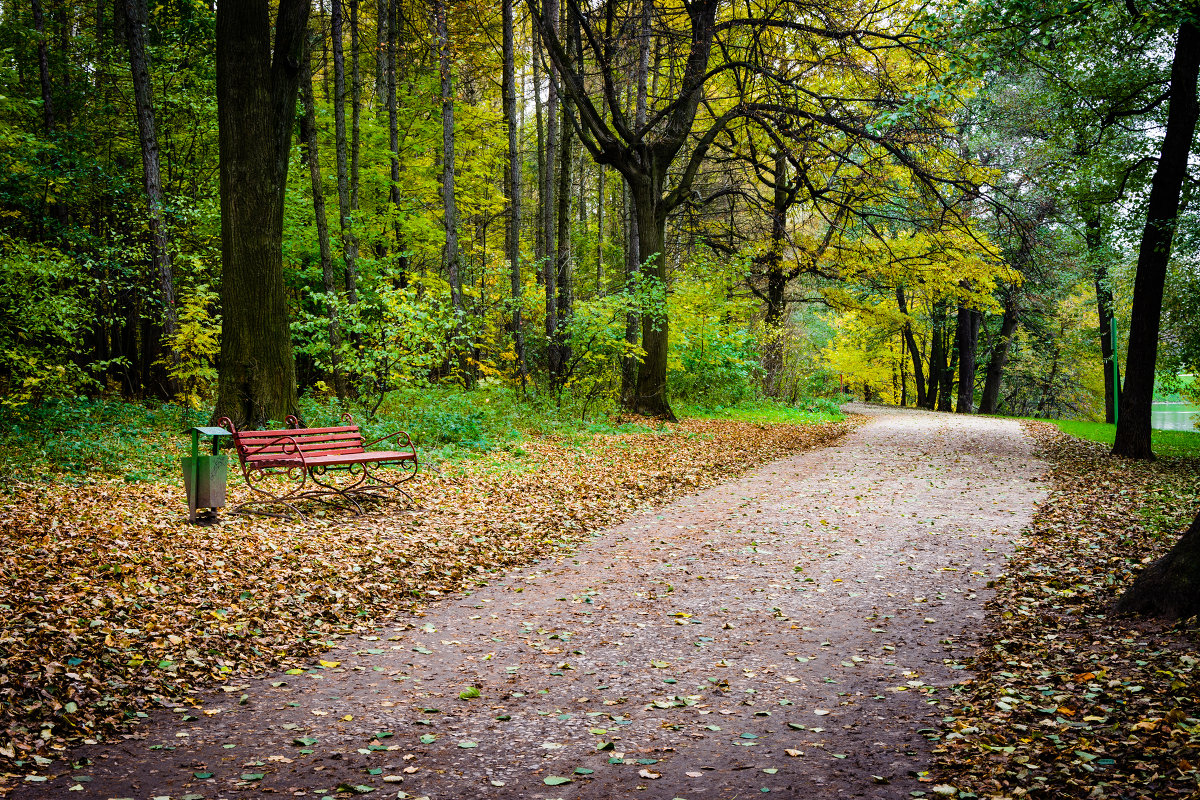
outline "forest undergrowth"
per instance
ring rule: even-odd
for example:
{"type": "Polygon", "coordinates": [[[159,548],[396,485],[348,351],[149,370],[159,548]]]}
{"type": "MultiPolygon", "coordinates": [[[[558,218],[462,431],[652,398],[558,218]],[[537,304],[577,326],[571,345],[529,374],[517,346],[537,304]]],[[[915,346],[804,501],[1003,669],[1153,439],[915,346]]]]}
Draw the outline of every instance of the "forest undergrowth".
{"type": "MultiPolygon", "coordinates": [[[[443,595],[484,584],[491,573],[568,551],[581,539],[639,511],[729,479],[751,467],[836,440],[862,420],[854,417],[841,422],[801,425],[766,425],[727,420],[697,419],[639,434],[597,434],[584,446],[553,438],[525,440],[518,455],[503,451],[443,466],[409,484],[416,505],[388,504],[359,517],[340,513],[314,516],[311,523],[226,515],[218,526],[188,526],[181,488],[163,483],[104,478],[84,486],[52,481],[14,486],[0,504],[0,769],[10,778],[39,779],[35,773],[73,744],[92,742],[121,731],[156,705],[188,709],[198,694],[233,677],[297,667],[344,635],[365,631],[401,610],[415,610],[443,595]]],[[[231,476],[231,505],[244,498],[239,477],[231,476]]]]}
{"type": "Polygon", "coordinates": [[[1105,446],[1063,434],[1048,423],[1025,422],[1050,464],[1051,490],[1004,575],[996,581],[997,596],[988,604],[988,627],[976,657],[965,665],[973,672],[942,705],[945,715],[941,730],[926,733],[935,742],[936,768],[928,778],[942,793],[963,798],[1142,798],[1196,797],[1200,780],[1200,675],[1197,665],[1200,625],[1195,618],[1172,625],[1109,617],[1106,609],[1144,565],[1166,552],[1189,522],[1200,499],[1200,460],[1175,458],[1143,463],[1110,457],[1105,446]]]}

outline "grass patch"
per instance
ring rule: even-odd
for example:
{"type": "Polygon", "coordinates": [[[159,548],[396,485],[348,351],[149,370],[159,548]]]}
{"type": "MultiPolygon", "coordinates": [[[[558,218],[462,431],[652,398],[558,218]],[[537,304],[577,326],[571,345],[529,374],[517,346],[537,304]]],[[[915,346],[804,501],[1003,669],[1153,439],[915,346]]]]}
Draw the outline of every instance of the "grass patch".
{"type": "MultiPolygon", "coordinates": [[[[1160,430],[1153,430],[1152,435],[1152,447],[1155,454],[1160,457],[1173,458],[1200,458],[1200,432],[1160,430]]],[[[1115,435],[1115,425],[1111,424],[1072,420],[1044,420],[1054,425],[1065,433],[1090,441],[1112,446],[1115,435]]]]}
{"type": "Polygon", "coordinates": [[[731,407],[718,407],[706,409],[686,406],[677,409],[680,416],[707,419],[725,419],[745,422],[769,424],[808,424],[843,421],[844,417],[835,401],[823,398],[800,399],[794,406],[767,399],[762,399],[747,401],[731,407]]]}
{"type": "MultiPolygon", "coordinates": [[[[411,388],[390,393],[372,417],[354,403],[302,398],[299,411],[310,426],[336,425],[345,411],[352,414],[368,440],[400,430],[408,431],[416,441],[422,461],[434,465],[474,460],[486,455],[498,468],[520,470],[527,442],[546,439],[569,448],[589,448],[597,435],[651,434],[663,427],[654,421],[628,420],[612,408],[586,409],[571,401],[559,406],[546,397],[522,398],[511,388],[485,385],[469,392],[456,387],[411,388]]],[[[179,457],[186,454],[190,439],[181,432],[190,426],[208,424],[207,413],[187,412],[174,404],[141,404],[115,399],[76,398],[31,409],[0,409],[0,483],[85,482],[98,478],[119,478],[131,483],[175,484],[180,481],[179,457]]],[[[765,399],[710,409],[680,407],[680,417],[771,424],[811,424],[843,420],[832,400],[808,400],[791,407],[765,399]]]]}

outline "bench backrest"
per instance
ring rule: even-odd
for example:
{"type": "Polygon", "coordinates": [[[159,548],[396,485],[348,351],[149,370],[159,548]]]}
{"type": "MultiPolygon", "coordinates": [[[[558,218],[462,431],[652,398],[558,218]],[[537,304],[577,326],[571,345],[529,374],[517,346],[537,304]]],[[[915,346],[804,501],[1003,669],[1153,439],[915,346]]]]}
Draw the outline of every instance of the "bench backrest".
{"type": "Polygon", "coordinates": [[[256,431],[242,431],[234,433],[233,438],[241,460],[262,460],[273,456],[294,457],[296,445],[306,456],[343,455],[364,453],[362,435],[357,424],[325,428],[280,429],[256,431]]]}

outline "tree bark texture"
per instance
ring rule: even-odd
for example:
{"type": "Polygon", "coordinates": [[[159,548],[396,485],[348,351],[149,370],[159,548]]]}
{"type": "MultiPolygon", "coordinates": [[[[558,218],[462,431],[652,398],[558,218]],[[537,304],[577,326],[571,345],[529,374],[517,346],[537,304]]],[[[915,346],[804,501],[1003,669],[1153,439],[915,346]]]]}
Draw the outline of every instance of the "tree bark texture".
{"type": "Polygon", "coordinates": [[[974,405],[974,388],[976,368],[976,350],[982,314],[975,310],[960,305],[957,316],[956,337],[959,356],[959,377],[956,408],[957,413],[972,413],[974,405]]]}
{"type": "Polygon", "coordinates": [[[458,353],[460,379],[468,386],[472,379],[467,355],[468,349],[463,339],[464,308],[462,291],[458,234],[459,219],[455,191],[455,133],[454,126],[455,102],[450,57],[446,6],[444,0],[433,0],[439,62],[443,141],[442,176],[442,194],[446,240],[443,252],[443,266],[450,286],[452,303],[456,317],[456,338],[455,349],[458,353]]]}
{"type": "MultiPolygon", "coordinates": [[[[129,52],[143,166],[143,184],[147,199],[151,258],[158,284],[163,346],[166,350],[167,360],[172,367],[179,366],[179,356],[174,347],[174,338],[178,325],[178,320],[170,250],[163,210],[164,202],[160,168],[156,120],[153,103],[153,95],[143,28],[144,10],[139,0],[125,0],[127,28],[126,40],[129,52]]],[[[168,371],[167,394],[173,395],[176,389],[168,371]]]]}
{"type": "Polygon", "coordinates": [[[218,106],[222,253],[221,295],[223,316],[218,396],[214,417],[229,416],[237,426],[258,425],[296,413],[297,387],[282,264],[283,208],[303,44],[310,5],[306,0],[279,0],[274,27],[269,0],[246,0],[218,5],[216,27],[216,82],[218,106]]]}
{"type": "MultiPolygon", "coordinates": [[[[543,230],[542,237],[545,249],[542,259],[543,285],[545,296],[545,332],[547,344],[547,366],[552,383],[556,383],[562,364],[558,337],[557,246],[556,201],[558,186],[556,177],[559,166],[559,140],[560,132],[559,117],[558,72],[553,61],[549,61],[547,72],[548,87],[547,96],[545,169],[541,177],[541,197],[540,218],[543,230]]],[[[559,0],[547,0],[546,8],[551,34],[558,37],[561,11],[559,0]]]]}
{"type": "Polygon", "coordinates": [[[1114,613],[1164,618],[1173,620],[1193,617],[1200,613],[1200,515],[1197,515],[1189,527],[1166,555],[1151,563],[1138,575],[1130,586],[1115,602],[1112,609],[1114,613]]]}
{"type": "Polygon", "coordinates": [[[998,412],[1000,390],[1003,372],[1008,360],[1012,337],[1019,322],[1019,313],[1015,297],[1010,297],[1005,306],[997,341],[988,364],[979,410],[980,414],[994,414],[998,412]]]}
{"type": "Polygon", "coordinates": [[[1109,281],[1107,266],[1102,251],[1100,222],[1098,213],[1085,218],[1085,246],[1095,269],[1095,286],[1100,343],[1105,382],[1105,421],[1110,424],[1115,423],[1118,397],[1120,390],[1118,377],[1114,373],[1115,343],[1112,339],[1113,295],[1109,281]]]}
{"type": "Polygon", "coordinates": [[[502,101],[507,130],[508,158],[506,164],[505,179],[510,200],[505,231],[505,251],[509,264],[511,286],[513,342],[517,368],[522,388],[527,384],[524,335],[522,324],[522,291],[520,251],[521,210],[522,206],[521,185],[522,172],[521,155],[518,143],[518,128],[516,108],[515,55],[514,36],[513,0],[502,0],[503,50],[502,101]]]}
{"type": "Polygon", "coordinates": [[[346,86],[342,0],[332,0],[330,21],[334,74],[334,107],[339,221],[342,243],[347,299],[352,304],[357,302],[357,264],[358,246],[354,228],[350,189],[349,146],[346,123],[346,86]]]}
{"type": "Polygon", "coordinates": [[[903,286],[896,286],[896,298],[899,311],[906,317],[902,330],[912,362],[917,396],[916,402],[917,406],[923,408],[927,407],[927,392],[922,362],[922,355],[914,334],[911,321],[908,317],[909,312],[903,286]]]}
{"type": "Polygon", "coordinates": [[[41,0],[31,0],[34,27],[38,37],[37,47],[39,76],[42,100],[42,116],[44,133],[49,134],[54,128],[55,120],[52,90],[49,69],[47,36],[45,23],[44,8],[41,0]]]}
{"type": "Polygon", "coordinates": [[[1177,218],[1182,184],[1185,177],[1198,114],[1197,79],[1200,68],[1200,29],[1193,21],[1185,21],[1180,27],[1173,57],[1168,117],[1157,168],[1151,183],[1147,218],[1140,245],[1133,297],[1125,380],[1121,397],[1113,454],[1136,459],[1153,459],[1151,445],[1151,415],[1162,301],[1166,274],[1177,218]]]}

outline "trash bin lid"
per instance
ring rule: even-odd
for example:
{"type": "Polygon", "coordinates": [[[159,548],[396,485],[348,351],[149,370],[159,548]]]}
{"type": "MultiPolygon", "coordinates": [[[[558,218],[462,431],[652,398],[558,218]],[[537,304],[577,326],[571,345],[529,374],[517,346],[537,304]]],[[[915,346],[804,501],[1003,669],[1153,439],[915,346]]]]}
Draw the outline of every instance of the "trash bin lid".
{"type": "Polygon", "coordinates": [[[189,428],[186,432],[194,432],[208,436],[232,436],[231,432],[221,427],[217,427],[213,426],[209,427],[198,427],[189,428]]]}

